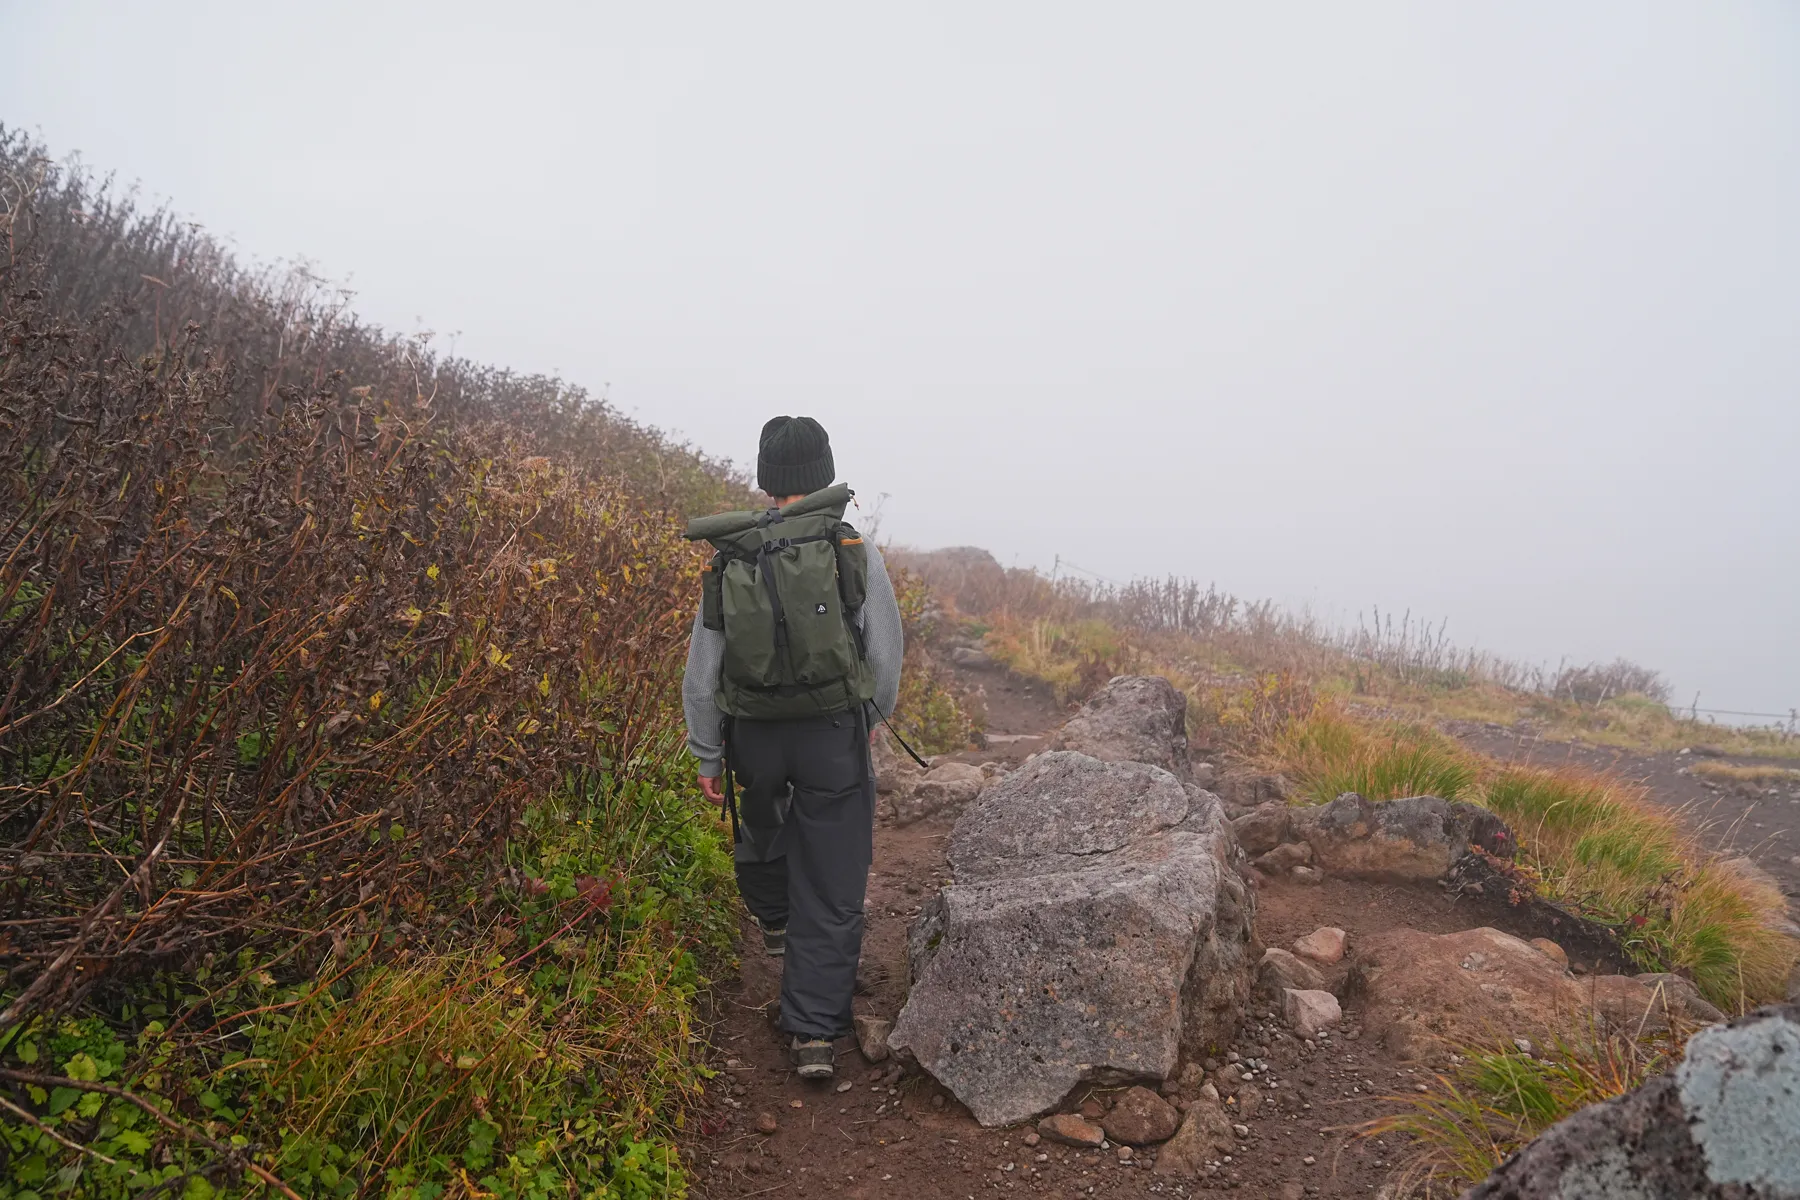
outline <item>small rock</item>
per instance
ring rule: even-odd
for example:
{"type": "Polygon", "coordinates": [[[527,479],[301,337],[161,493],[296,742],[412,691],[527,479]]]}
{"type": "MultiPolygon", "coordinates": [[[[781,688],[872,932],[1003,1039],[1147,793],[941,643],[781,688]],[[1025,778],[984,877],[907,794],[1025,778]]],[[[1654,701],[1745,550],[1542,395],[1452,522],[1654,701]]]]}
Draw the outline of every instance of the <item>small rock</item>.
{"type": "Polygon", "coordinates": [[[1205,1173],[1208,1164],[1219,1160],[1236,1149],[1236,1143],[1229,1119],[1216,1100],[1197,1100],[1189,1108],[1175,1136],[1161,1147],[1155,1162],[1155,1174],[1185,1177],[1197,1177],[1205,1173]]]}
{"type": "Polygon", "coordinates": [[[1285,842],[1256,859],[1256,866],[1265,872],[1274,875],[1287,873],[1292,867],[1311,864],[1313,854],[1311,847],[1307,842],[1285,842]]]}
{"type": "Polygon", "coordinates": [[[1565,968],[1570,964],[1567,954],[1559,944],[1547,938],[1534,938],[1528,943],[1565,968]]]}
{"type": "Polygon", "coordinates": [[[941,1110],[945,1107],[945,1096],[940,1093],[933,1096],[931,1102],[933,1108],[941,1110]]]}
{"type": "Polygon", "coordinates": [[[1307,885],[1316,885],[1322,883],[1324,879],[1324,873],[1316,867],[1302,865],[1293,867],[1290,873],[1291,878],[1299,883],[1307,885]]]}
{"type": "Polygon", "coordinates": [[[1283,1018],[1300,1037],[1314,1037],[1322,1034],[1339,1023],[1342,1015],[1338,1000],[1328,991],[1290,989],[1282,992],[1283,1018]]]}
{"type": "Polygon", "coordinates": [[[1198,1089],[1204,1080],[1204,1071],[1200,1064],[1191,1061],[1183,1065],[1177,1077],[1180,1088],[1184,1091],[1193,1091],[1198,1089]]]}
{"type": "Polygon", "coordinates": [[[1238,840],[1246,854],[1254,858],[1268,853],[1288,840],[1291,827],[1291,811],[1285,803],[1272,803],[1262,805],[1235,819],[1231,823],[1238,840]]]}
{"type": "Polygon", "coordinates": [[[768,1112],[761,1112],[757,1117],[755,1127],[758,1133],[766,1135],[776,1133],[779,1127],[777,1120],[773,1114],[768,1112]]]}
{"type": "Polygon", "coordinates": [[[849,1080],[844,1080],[837,1085],[836,1090],[840,1094],[850,1091],[854,1084],[849,1080]]]}
{"type": "Polygon", "coordinates": [[[1343,960],[1345,951],[1346,935],[1342,929],[1331,927],[1322,927],[1294,942],[1294,952],[1302,957],[1324,965],[1333,965],[1343,960]]]}
{"type": "Polygon", "coordinates": [[[1136,1085],[1119,1097],[1101,1123],[1106,1134],[1115,1141],[1141,1145],[1164,1141],[1174,1135],[1180,1123],[1180,1117],[1169,1103],[1148,1088],[1136,1085]]]}
{"type": "Polygon", "coordinates": [[[1117,1157],[1120,1162],[1128,1162],[1132,1160],[1134,1153],[1132,1146],[1128,1145],[1119,1145],[1116,1149],[1116,1153],[1117,1157]]]}
{"type": "Polygon", "coordinates": [[[1263,1093],[1255,1084],[1246,1083],[1239,1088],[1235,1098],[1240,1116],[1245,1120],[1253,1119],[1263,1102],[1263,1093]]]}
{"type": "Polygon", "coordinates": [[[1232,1128],[1233,1132],[1240,1138],[1248,1138],[1250,1131],[1247,1125],[1240,1123],[1233,1123],[1232,1128]]]}
{"type": "Polygon", "coordinates": [[[1270,947],[1264,953],[1258,965],[1256,980],[1257,986],[1271,995],[1278,995],[1283,989],[1325,990],[1325,979],[1315,967],[1286,950],[1270,947]]]}
{"type": "Polygon", "coordinates": [[[1098,1121],[1105,1114],[1106,1108],[1097,1098],[1089,1097],[1082,1102],[1078,1110],[1079,1114],[1084,1118],[1090,1121],[1098,1121]]]}
{"type": "Polygon", "coordinates": [[[1040,1135],[1035,1131],[1028,1131],[1021,1140],[1026,1147],[1034,1147],[1038,1145],[1042,1139],[1040,1135]]]}
{"type": "Polygon", "coordinates": [[[1305,1155],[1302,1160],[1303,1164],[1308,1165],[1313,1165],[1317,1162],[1315,1156],[1311,1155],[1305,1155]]]}
{"type": "Polygon", "coordinates": [[[951,652],[950,657],[953,664],[969,669],[983,670],[992,668],[995,662],[985,651],[971,646],[957,646],[951,652]]]}
{"type": "Polygon", "coordinates": [[[1279,1194],[1279,1200],[1303,1200],[1305,1193],[1305,1187],[1298,1181],[1288,1181],[1282,1184],[1279,1194]]]}
{"type": "Polygon", "coordinates": [[[789,1107],[796,1109],[800,1109],[804,1108],[804,1102],[799,1099],[794,1099],[789,1102],[789,1107]]]}
{"type": "Polygon", "coordinates": [[[1042,1119],[1037,1126],[1037,1132],[1044,1137],[1069,1145],[1085,1148],[1098,1148],[1105,1139],[1105,1134],[1101,1128],[1083,1117],[1075,1114],[1059,1113],[1042,1119]]]}
{"type": "Polygon", "coordinates": [[[877,1063],[886,1060],[890,1053],[887,1040],[892,1028],[892,1021],[869,1015],[857,1015],[853,1019],[859,1050],[868,1062],[877,1063]]]}
{"type": "Polygon", "coordinates": [[[1201,1086],[1198,1092],[1200,1099],[1216,1104],[1220,1102],[1221,1098],[1219,1091],[1213,1082],[1208,1081],[1201,1086]]]}

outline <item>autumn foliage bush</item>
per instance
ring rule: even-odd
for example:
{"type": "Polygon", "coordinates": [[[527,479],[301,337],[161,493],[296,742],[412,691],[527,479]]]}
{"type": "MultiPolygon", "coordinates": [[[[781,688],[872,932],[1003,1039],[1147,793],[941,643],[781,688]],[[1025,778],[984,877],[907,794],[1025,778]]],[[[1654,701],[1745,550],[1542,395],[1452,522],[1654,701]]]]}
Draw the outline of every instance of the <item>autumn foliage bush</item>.
{"type": "MultiPolygon", "coordinates": [[[[408,955],[448,978],[487,978],[454,957],[507,921],[571,835],[527,820],[550,804],[624,833],[587,846],[579,909],[615,938],[594,979],[630,958],[652,983],[693,985],[690,949],[718,931],[720,858],[686,832],[712,826],[658,790],[679,754],[679,677],[700,562],[679,536],[681,517],[744,497],[744,484],[721,467],[559,382],[490,371],[358,324],[335,294],[301,272],[247,272],[205,234],[46,160],[30,141],[0,128],[0,761],[0,1061],[98,1013],[131,1014],[114,1034],[147,1047],[218,1034],[233,1005],[294,1016],[332,998],[310,983],[319,972],[353,990],[360,970],[402,993],[408,955]],[[689,846],[653,859],[642,852],[646,829],[689,846]],[[145,992],[170,997],[152,1035],[144,1033],[145,992]]],[[[146,1077],[147,1049],[117,1063],[119,1079],[146,1077]]],[[[490,1141],[513,1134],[497,1115],[490,1141]]],[[[529,923],[508,936],[548,936],[529,923]]]]}

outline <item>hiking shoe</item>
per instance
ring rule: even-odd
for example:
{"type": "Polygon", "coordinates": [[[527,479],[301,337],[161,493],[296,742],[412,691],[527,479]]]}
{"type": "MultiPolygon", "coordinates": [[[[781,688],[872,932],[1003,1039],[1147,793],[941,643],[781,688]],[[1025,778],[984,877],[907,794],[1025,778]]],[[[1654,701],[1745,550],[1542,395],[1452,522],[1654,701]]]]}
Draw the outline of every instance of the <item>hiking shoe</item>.
{"type": "Polygon", "coordinates": [[[831,1041],[816,1039],[804,1040],[796,1035],[792,1043],[791,1050],[797,1072],[802,1079],[822,1080],[829,1079],[834,1075],[835,1052],[831,1041]]]}
{"type": "Polygon", "coordinates": [[[757,924],[761,932],[765,952],[771,956],[781,956],[785,955],[787,932],[785,926],[778,928],[770,928],[758,920],[757,924]]]}

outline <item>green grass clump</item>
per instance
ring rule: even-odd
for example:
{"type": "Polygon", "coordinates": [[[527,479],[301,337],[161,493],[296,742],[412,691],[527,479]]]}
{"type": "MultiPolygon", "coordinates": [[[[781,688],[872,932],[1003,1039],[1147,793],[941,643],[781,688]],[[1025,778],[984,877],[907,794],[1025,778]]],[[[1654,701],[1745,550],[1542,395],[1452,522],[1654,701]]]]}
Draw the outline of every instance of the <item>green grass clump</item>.
{"type": "Polygon", "coordinates": [[[1800,944],[1772,928],[1784,914],[1784,899],[1765,885],[1739,875],[1706,853],[1682,826],[1678,815],[1655,805],[1641,787],[1585,772],[1514,767],[1498,770],[1487,782],[1480,799],[1511,826],[1545,893],[1613,925],[1626,949],[1647,969],[1672,968],[1690,976],[1710,1001],[1731,1012],[1781,997],[1788,972],[1800,954],[1800,944]]]}
{"type": "Polygon", "coordinates": [[[1449,1197],[1487,1176],[1510,1155],[1567,1115],[1635,1088],[1663,1068],[1675,1044],[1671,1040],[1649,1041],[1620,1036],[1557,1039],[1533,1057],[1508,1044],[1464,1049],[1453,1072],[1438,1076],[1426,1092],[1387,1097],[1402,1110],[1359,1127],[1359,1136],[1403,1135],[1412,1146],[1392,1180],[1396,1196],[1449,1197]]]}
{"type": "Polygon", "coordinates": [[[1273,753],[1277,764],[1295,778],[1305,799],[1322,804],[1345,792],[1354,792],[1374,801],[1429,794],[1451,800],[1465,798],[1476,782],[1476,765],[1469,755],[1448,738],[1420,725],[1399,724],[1380,729],[1369,729],[1335,708],[1323,705],[1304,718],[1290,723],[1275,737],[1273,753]]]}

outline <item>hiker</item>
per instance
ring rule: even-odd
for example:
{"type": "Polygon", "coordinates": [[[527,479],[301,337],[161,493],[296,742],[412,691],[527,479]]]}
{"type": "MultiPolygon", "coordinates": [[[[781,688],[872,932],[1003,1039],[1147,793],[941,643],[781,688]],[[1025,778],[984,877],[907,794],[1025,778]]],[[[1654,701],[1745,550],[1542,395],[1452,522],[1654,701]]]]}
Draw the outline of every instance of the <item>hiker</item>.
{"type": "Polygon", "coordinates": [[[779,1020],[801,1077],[828,1080],[834,1071],[834,1040],[852,1033],[852,998],[864,927],[864,900],[871,861],[875,796],[871,751],[876,726],[896,703],[904,644],[898,605],[880,553],[842,518],[853,492],[838,484],[827,431],[813,418],[780,416],[764,424],[759,443],[756,483],[775,503],[771,509],[698,518],[689,525],[687,537],[711,542],[717,552],[703,574],[702,610],[696,615],[682,687],[689,748],[699,763],[699,785],[710,801],[726,806],[732,818],[735,871],[740,894],[759,927],[767,954],[784,956],[779,1020]]]}

